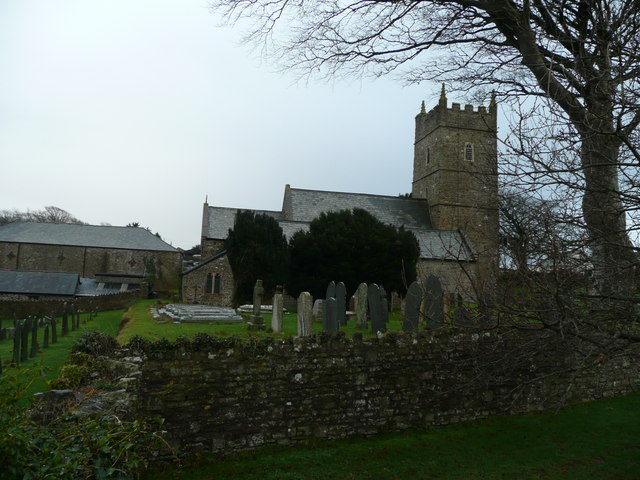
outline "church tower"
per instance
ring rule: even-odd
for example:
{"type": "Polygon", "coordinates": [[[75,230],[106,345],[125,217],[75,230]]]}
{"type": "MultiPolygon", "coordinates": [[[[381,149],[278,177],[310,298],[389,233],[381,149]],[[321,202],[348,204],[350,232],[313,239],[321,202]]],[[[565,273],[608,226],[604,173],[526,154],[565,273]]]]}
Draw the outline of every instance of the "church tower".
{"type": "Polygon", "coordinates": [[[448,107],[444,84],[438,104],[427,113],[423,101],[420,113],[416,116],[412,197],[427,199],[433,228],[444,230],[461,230],[467,237],[476,255],[480,283],[479,288],[486,291],[494,283],[498,262],[498,194],[497,171],[497,107],[494,95],[488,108],[466,105],[463,110],[457,102],[448,107]]]}

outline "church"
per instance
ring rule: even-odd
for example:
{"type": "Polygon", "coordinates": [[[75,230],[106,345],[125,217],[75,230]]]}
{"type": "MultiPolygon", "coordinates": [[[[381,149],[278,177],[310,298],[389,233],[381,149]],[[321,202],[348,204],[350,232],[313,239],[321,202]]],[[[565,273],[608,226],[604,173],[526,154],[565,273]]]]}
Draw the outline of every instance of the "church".
{"type": "MultiPolygon", "coordinates": [[[[308,231],[310,222],[322,213],[357,208],[366,210],[382,222],[411,231],[418,240],[420,251],[418,278],[433,275],[439,276],[445,292],[460,295],[469,301],[493,291],[498,262],[497,108],[494,96],[488,107],[467,105],[463,109],[459,103],[452,103],[449,108],[444,86],[438,102],[428,113],[423,102],[415,121],[415,133],[412,188],[410,198],[370,194],[301,189],[285,185],[282,207],[280,211],[254,210],[258,214],[266,214],[277,220],[288,240],[299,230],[308,231]]],[[[223,245],[238,209],[208,205],[206,201],[203,207],[201,239],[202,262],[182,274],[182,296],[184,302],[226,306],[230,305],[233,293],[233,275],[223,245]]]]}

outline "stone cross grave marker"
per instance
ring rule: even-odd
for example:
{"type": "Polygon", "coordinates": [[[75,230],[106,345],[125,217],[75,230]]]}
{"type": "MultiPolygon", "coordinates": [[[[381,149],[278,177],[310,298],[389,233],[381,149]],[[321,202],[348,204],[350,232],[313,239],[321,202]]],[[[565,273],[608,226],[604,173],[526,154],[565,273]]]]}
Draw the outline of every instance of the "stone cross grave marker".
{"type": "Polygon", "coordinates": [[[248,326],[249,330],[264,330],[265,328],[264,322],[261,313],[262,298],[264,293],[263,283],[261,279],[258,279],[254,287],[253,296],[253,313],[250,317],[250,320],[248,326]]]}
{"type": "Polygon", "coordinates": [[[272,305],[272,330],[274,333],[278,333],[282,331],[283,311],[283,299],[282,286],[276,286],[276,292],[274,295],[272,305]]]}
{"type": "Polygon", "coordinates": [[[418,331],[420,312],[420,308],[422,303],[423,291],[422,284],[416,281],[414,281],[408,288],[405,300],[405,304],[403,322],[403,331],[414,333],[418,331]]]}
{"type": "Polygon", "coordinates": [[[297,314],[298,336],[303,337],[310,335],[312,331],[313,314],[312,309],[313,300],[311,294],[308,292],[302,292],[299,296],[297,302],[297,314]]]}
{"type": "Polygon", "coordinates": [[[439,278],[431,274],[425,281],[424,291],[425,289],[424,297],[426,304],[425,314],[426,318],[426,328],[431,330],[439,328],[444,325],[444,315],[443,298],[444,294],[439,278]]]}
{"type": "Polygon", "coordinates": [[[367,329],[367,294],[368,288],[366,283],[361,283],[358,287],[354,296],[354,306],[356,317],[356,327],[362,329],[367,329]]]}
{"type": "Polygon", "coordinates": [[[337,320],[339,325],[346,325],[347,322],[346,317],[346,288],[344,282],[339,282],[336,286],[336,292],[337,316],[337,320]]]}
{"type": "Polygon", "coordinates": [[[375,283],[369,285],[367,295],[369,310],[371,319],[372,329],[373,332],[382,332],[386,331],[386,325],[384,324],[383,309],[379,287],[375,283]]]}

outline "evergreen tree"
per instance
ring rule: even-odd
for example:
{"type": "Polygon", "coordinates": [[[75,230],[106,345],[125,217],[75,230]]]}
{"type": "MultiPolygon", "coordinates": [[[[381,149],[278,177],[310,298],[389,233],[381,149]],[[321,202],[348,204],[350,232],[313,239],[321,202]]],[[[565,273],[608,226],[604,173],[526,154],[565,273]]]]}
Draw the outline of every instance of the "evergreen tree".
{"type": "Polygon", "coordinates": [[[389,291],[404,292],[407,285],[416,279],[416,264],[419,257],[419,248],[415,236],[410,232],[382,223],[363,209],[356,209],[337,212],[322,213],[320,217],[311,222],[309,232],[297,232],[290,241],[291,267],[287,288],[290,294],[297,296],[301,291],[309,291],[316,299],[324,296],[327,284],[332,280],[344,282],[348,291],[353,292],[361,282],[382,284],[389,291]]]}
{"type": "Polygon", "coordinates": [[[265,214],[256,214],[251,211],[238,211],[235,218],[233,229],[230,229],[225,245],[235,281],[234,304],[251,303],[253,288],[257,279],[262,279],[267,297],[272,294],[276,286],[285,283],[289,264],[289,257],[286,238],[283,233],[281,228],[275,219],[265,214]]]}

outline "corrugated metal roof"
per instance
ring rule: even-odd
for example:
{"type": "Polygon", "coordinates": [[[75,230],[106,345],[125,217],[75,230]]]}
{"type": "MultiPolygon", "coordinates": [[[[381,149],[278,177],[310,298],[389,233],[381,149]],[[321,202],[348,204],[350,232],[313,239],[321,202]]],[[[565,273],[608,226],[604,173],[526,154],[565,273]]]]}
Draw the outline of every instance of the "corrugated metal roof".
{"type": "Polygon", "coordinates": [[[74,296],[79,283],[79,275],[75,273],[55,272],[25,271],[16,271],[0,270],[0,292],[16,294],[53,295],[74,296]]]}
{"type": "Polygon", "coordinates": [[[14,222],[0,227],[0,242],[26,243],[56,245],[92,247],[173,252],[179,251],[144,228],[134,227],[101,226],[66,224],[24,222],[14,222]]]}
{"type": "Polygon", "coordinates": [[[428,212],[428,205],[426,200],[367,194],[323,191],[289,188],[288,192],[291,203],[291,216],[285,220],[309,222],[318,217],[324,212],[337,211],[348,209],[359,208],[367,211],[383,223],[393,225],[397,227],[401,226],[428,229],[432,227],[428,212]]]}

